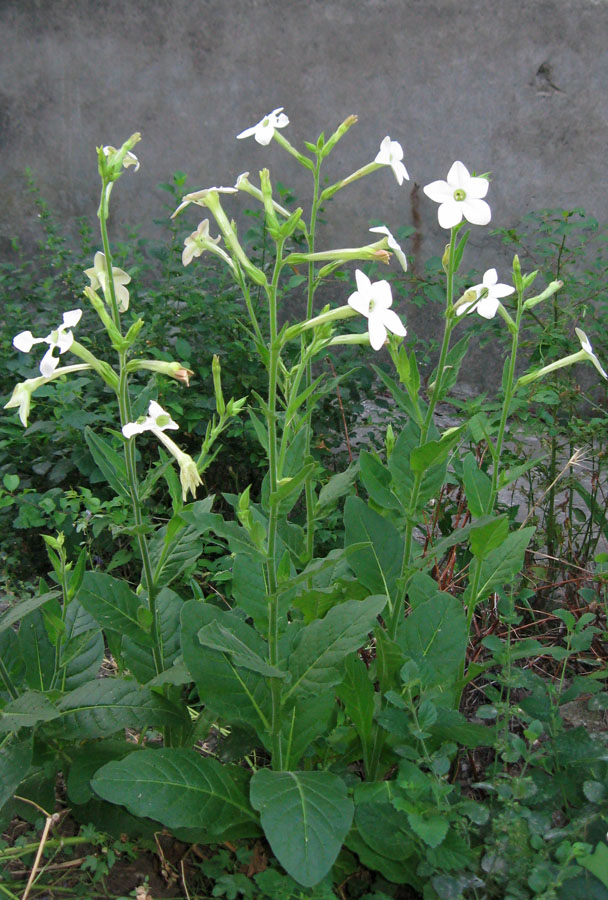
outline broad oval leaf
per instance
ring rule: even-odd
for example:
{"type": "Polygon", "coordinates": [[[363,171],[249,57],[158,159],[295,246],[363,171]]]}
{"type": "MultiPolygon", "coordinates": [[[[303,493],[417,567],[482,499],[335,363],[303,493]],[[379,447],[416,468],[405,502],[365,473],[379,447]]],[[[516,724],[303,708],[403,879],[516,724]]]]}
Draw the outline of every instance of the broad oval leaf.
{"type": "Polygon", "coordinates": [[[91,782],[94,791],[103,799],[123,805],[136,816],[146,816],[161,822],[169,828],[188,828],[203,829],[216,838],[227,839],[228,835],[244,837],[259,835],[258,817],[252,809],[248,797],[249,772],[238,766],[224,765],[209,757],[204,757],[192,750],[183,748],[164,748],[157,750],[144,750],[133,753],[123,760],[110,762],[97,771],[91,782]]]}
{"type": "Polygon", "coordinates": [[[284,772],[261,769],[252,776],[250,794],[252,806],[260,811],[262,824],[266,836],[276,857],[291,877],[304,886],[310,887],[320,882],[330,870],[337,857],[353,819],[354,805],[347,795],[346,785],[338,776],[328,772],[316,771],[305,772],[299,771],[284,772]]]}
{"type": "Polygon", "coordinates": [[[163,697],[147,688],[139,687],[136,682],[117,678],[101,678],[84,684],[64,697],[57,705],[60,714],[44,731],[60,733],[62,739],[83,739],[87,737],[106,737],[126,727],[137,728],[149,726],[182,726],[184,721],[182,712],[163,697]]]}
{"type": "Polygon", "coordinates": [[[87,572],[84,576],[82,585],[78,594],[78,599],[82,605],[94,618],[104,630],[115,631],[128,636],[139,643],[150,645],[152,641],[150,634],[143,630],[138,619],[138,610],[141,606],[140,599],[130,590],[125,582],[101,572],[87,572]]]}

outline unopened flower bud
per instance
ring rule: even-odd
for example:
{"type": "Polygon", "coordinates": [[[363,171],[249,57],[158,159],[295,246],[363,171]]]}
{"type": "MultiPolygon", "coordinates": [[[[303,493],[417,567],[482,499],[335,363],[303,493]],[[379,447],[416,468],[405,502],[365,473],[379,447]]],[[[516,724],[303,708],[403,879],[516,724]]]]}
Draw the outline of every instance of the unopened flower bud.
{"type": "Polygon", "coordinates": [[[212,361],[212,372],[214,389],[216,404],[218,415],[223,416],[226,410],[225,402],[223,396],[221,381],[221,367],[218,355],[214,355],[212,361]]]}

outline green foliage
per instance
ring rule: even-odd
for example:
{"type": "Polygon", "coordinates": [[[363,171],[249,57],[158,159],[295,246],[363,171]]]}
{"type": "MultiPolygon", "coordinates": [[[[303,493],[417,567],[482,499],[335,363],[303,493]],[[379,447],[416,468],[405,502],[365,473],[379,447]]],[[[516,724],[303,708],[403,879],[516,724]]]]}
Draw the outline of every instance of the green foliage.
{"type": "MultiPolygon", "coordinates": [[[[555,899],[606,888],[607,776],[605,742],[582,726],[565,727],[567,705],[585,698],[591,712],[608,707],[598,643],[606,634],[594,592],[545,615],[561,632],[559,641],[535,617],[531,549],[569,547],[585,565],[608,530],[596,465],[591,486],[569,479],[563,540],[558,533],[556,481],[561,457],[584,432],[603,451],[605,416],[585,428],[577,418],[600,394],[575,388],[573,369],[550,367],[541,386],[536,369],[570,356],[569,321],[584,299],[574,269],[588,262],[592,244],[578,239],[576,213],[543,216],[530,233],[502,232],[518,249],[535,240],[537,272],[523,273],[517,256],[513,266],[514,294],[482,334],[506,345],[502,382],[495,399],[453,397],[473,332],[456,339],[458,296],[481,277],[459,272],[469,236],[462,224],[452,229],[444,257],[427,266],[420,301],[446,300],[441,347],[387,343],[395,374],[365,365],[355,379],[349,366],[367,339],[351,308],[319,310],[317,294],[333,275],[345,294],[346,264],[356,260],[372,277],[389,243],[318,253],[314,234],[325,205],[349,180],[322,187],[320,164],[355,121],[348,118],[330,139],[304,144],[311,156],[279,141],[313,176],[313,203],[308,219],[289,192],[262,170],[260,190],[247,181],[250,229],[230,221],[218,190],[201,196],[221,245],[196,230],[185,246],[216,257],[205,269],[179,257],[188,230],[172,219],[161,246],[132,235],[112,248],[107,232],[109,192],[140,135],[134,135],[119,149],[99,149],[101,240],[108,258],[89,269],[86,320],[69,350],[92,368],[38,386],[24,439],[10,416],[0,426],[0,525],[6,534],[6,584],[14,591],[0,617],[0,807],[4,818],[53,808],[59,772],[76,817],[112,831],[146,833],[165,826],[181,840],[226,846],[200,866],[214,897],[326,897],[391,898],[405,884],[428,900],[555,899]],[[342,472],[339,445],[365,391],[392,414],[390,427],[372,424],[369,445],[342,472]],[[549,439],[546,471],[512,442],[514,428],[530,431],[534,415],[549,439]],[[253,840],[266,842],[279,866],[240,871],[225,849],[237,841],[236,859],[243,862],[253,840]],[[529,510],[505,499],[504,488],[528,479],[529,510]],[[440,428],[439,403],[458,409],[458,425],[440,428]],[[518,380],[522,349],[534,370],[518,380]],[[549,285],[538,297],[527,296],[537,277],[549,285]],[[557,302],[558,276],[566,282],[567,303],[557,302]],[[189,376],[207,387],[184,390],[189,376]],[[537,498],[542,476],[551,482],[537,498]]],[[[93,244],[83,225],[79,253],[60,232],[32,183],[46,237],[37,257],[0,268],[0,290],[12,297],[1,329],[7,341],[28,321],[37,335],[56,325],[54,309],[80,306],[93,244]]],[[[0,373],[5,390],[35,373],[12,355],[0,373]]],[[[186,176],[178,172],[165,190],[175,208],[186,190],[186,176]]],[[[396,293],[410,291],[418,276],[392,278],[396,293]]],[[[605,589],[605,559],[599,558],[598,585],[605,589]]],[[[606,267],[598,250],[594,278],[606,267]]],[[[96,880],[108,871],[90,862],[96,880]]]]}

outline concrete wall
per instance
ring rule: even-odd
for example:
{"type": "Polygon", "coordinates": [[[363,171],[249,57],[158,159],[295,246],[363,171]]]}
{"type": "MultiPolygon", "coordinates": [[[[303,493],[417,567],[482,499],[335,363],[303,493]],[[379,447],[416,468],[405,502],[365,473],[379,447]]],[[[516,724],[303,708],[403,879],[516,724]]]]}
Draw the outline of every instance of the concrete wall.
{"type": "MultiPolygon", "coordinates": [[[[142,132],[140,172],[126,174],[113,194],[115,225],[159,217],[165,197],[155,186],[178,168],[190,173],[192,188],[231,183],[240,172],[269,165],[274,179],[296,187],[299,198],[305,201],[309,185],[294,162],[274,144],[265,148],[252,141],[236,141],[234,136],[276,106],[284,106],[292,121],[287,134],[296,145],[331,130],[350,112],[361,118],[327,164],[330,179],[372,160],[385,134],[402,142],[411,179],[400,189],[388,168],[338,195],[330,210],[332,227],[320,240],[363,241],[370,217],[382,219],[392,228],[412,222],[413,206],[420,210],[423,255],[440,252],[445,236],[436,225],[436,206],[415,188],[445,175],[455,158],[479,172],[493,172],[489,197],[495,225],[513,225],[525,212],[547,206],[583,206],[602,221],[608,219],[608,114],[605,96],[608,84],[608,0],[0,0],[2,51],[0,58],[0,241],[5,247],[15,233],[30,239],[37,234],[36,216],[24,195],[20,174],[30,165],[45,195],[63,218],[95,214],[97,199],[95,144],[118,144],[136,129],[142,132]]],[[[475,228],[467,263],[493,264],[494,243],[485,229],[475,228]]]]}

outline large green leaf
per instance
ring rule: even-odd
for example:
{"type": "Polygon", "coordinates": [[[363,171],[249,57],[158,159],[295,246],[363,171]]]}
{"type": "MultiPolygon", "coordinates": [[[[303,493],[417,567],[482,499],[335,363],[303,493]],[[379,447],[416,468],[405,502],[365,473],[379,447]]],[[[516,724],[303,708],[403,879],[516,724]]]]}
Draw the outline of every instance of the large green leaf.
{"type": "Polygon", "coordinates": [[[157,531],[150,543],[150,552],[153,569],[153,578],[156,588],[169,585],[177,577],[193,567],[203,551],[204,546],[200,536],[211,528],[213,520],[210,513],[213,498],[209,497],[197,503],[199,518],[194,522],[187,522],[181,513],[175,516],[161,529],[157,531]]]}
{"type": "Polygon", "coordinates": [[[111,761],[120,760],[131,753],[140,751],[137,744],[126,741],[122,739],[112,739],[87,741],[76,747],[70,749],[70,762],[66,785],[70,803],[81,805],[87,803],[94,795],[89,781],[101,767],[111,761]]]}
{"type": "Polygon", "coordinates": [[[447,690],[464,659],[468,640],[468,633],[466,619],[461,603],[449,594],[438,591],[435,598],[422,602],[412,611],[403,624],[398,636],[399,642],[405,654],[417,664],[425,686],[443,685],[447,690]]]}
{"type": "Polygon", "coordinates": [[[87,426],[84,430],[85,439],[95,462],[114,491],[125,500],[131,500],[127,485],[128,481],[123,457],[113,449],[111,445],[87,426]]]}
{"type": "Polygon", "coordinates": [[[386,593],[390,596],[394,595],[396,582],[401,573],[401,559],[403,551],[403,538],[393,524],[370,508],[360,498],[351,496],[346,500],[344,512],[346,546],[367,542],[367,547],[362,547],[349,555],[349,563],[359,580],[374,594],[386,593]]]}
{"type": "Polygon", "coordinates": [[[110,762],[97,771],[91,782],[94,791],[104,799],[124,806],[136,816],[146,816],[159,821],[169,828],[201,828],[217,839],[226,839],[228,835],[245,837],[259,835],[258,818],[251,808],[247,794],[249,772],[244,768],[222,764],[212,758],[204,757],[192,750],[163,748],[158,750],[144,750],[133,753],[123,760],[110,762]]]}
{"type": "Polygon", "coordinates": [[[149,633],[142,628],[137,612],[144,609],[138,597],[123,581],[101,572],[87,572],[84,576],[82,585],[78,594],[78,599],[84,608],[90,613],[103,629],[117,632],[145,645],[151,645],[152,639],[149,633]]]}
{"type": "Polygon", "coordinates": [[[490,552],[481,564],[481,572],[475,597],[471,597],[471,586],[465,593],[465,603],[474,603],[501,588],[506,583],[511,582],[523,567],[527,547],[535,531],[535,527],[526,527],[509,534],[500,546],[490,552]]]}
{"type": "Polygon", "coordinates": [[[303,772],[299,771],[282,772],[260,769],[252,776],[250,794],[252,806],[260,811],[262,824],[266,836],[276,857],[291,877],[304,886],[310,887],[320,882],[330,870],[337,857],[353,819],[354,805],[347,795],[346,785],[337,775],[320,771],[303,772]]]}
{"type": "Polygon", "coordinates": [[[367,492],[372,500],[379,506],[386,509],[400,509],[401,505],[391,490],[391,473],[381,462],[378,458],[367,451],[362,449],[359,459],[361,479],[367,492]]]}
{"type": "Polygon", "coordinates": [[[22,658],[26,667],[26,682],[29,688],[35,691],[44,691],[51,688],[55,672],[56,655],[55,650],[50,641],[45,627],[42,610],[38,609],[25,617],[21,622],[19,630],[19,640],[22,658]]]}
{"type": "Polygon", "coordinates": [[[232,591],[236,604],[249,618],[253,619],[256,628],[261,634],[266,634],[268,630],[268,601],[264,571],[263,559],[257,554],[241,552],[235,553],[232,568],[232,591]]]}
{"type": "Polygon", "coordinates": [[[40,723],[57,717],[59,712],[45,694],[35,691],[27,691],[6,705],[0,712],[0,733],[15,732],[24,727],[33,728],[40,723]]]}
{"type": "MultiPolygon", "coordinates": [[[[279,678],[284,679],[286,674],[270,664],[267,660],[267,651],[263,656],[251,647],[251,640],[245,641],[232,630],[215,619],[198,631],[199,642],[205,647],[230,655],[235,666],[251,670],[267,677],[279,678]]],[[[246,637],[253,637],[257,644],[257,634],[250,629],[253,634],[246,637]]],[[[234,617],[234,621],[242,625],[241,620],[234,617]]],[[[240,629],[242,633],[245,629],[240,629]]]]}
{"type": "Polygon", "coordinates": [[[36,610],[58,596],[58,591],[51,591],[30,599],[20,601],[6,610],[0,618],[0,633],[4,632],[30,613],[36,610]]]}
{"type": "Polygon", "coordinates": [[[492,483],[487,474],[479,469],[476,459],[473,453],[469,453],[464,457],[463,464],[463,478],[466,498],[472,517],[479,517],[486,514],[492,491],[492,483]]]}
{"type": "Polygon", "coordinates": [[[0,810],[10,800],[29,770],[32,759],[32,741],[31,737],[25,740],[10,739],[0,747],[0,810]]]}
{"type": "Polygon", "coordinates": [[[282,728],[283,766],[286,769],[296,768],[304,755],[311,752],[311,744],[321,735],[326,734],[329,728],[332,714],[336,706],[333,690],[329,689],[322,693],[303,697],[299,696],[293,706],[283,714],[282,728]]]}
{"type": "Polygon", "coordinates": [[[250,725],[259,733],[264,734],[270,729],[270,692],[265,678],[257,672],[237,667],[230,655],[202,646],[198,638],[199,630],[215,620],[224,625],[260,656],[264,654],[264,642],[251,627],[234,615],[197,600],[192,600],[184,604],[181,619],[181,638],[184,661],[196,684],[199,697],[213,713],[235,724],[239,722],[250,725]]]}
{"type": "Polygon", "coordinates": [[[82,685],[62,698],[57,705],[60,715],[44,729],[47,733],[69,740],[108,736],[127,727],[138,728],[149,726],[179,726],[183,724],[183,714],[163,697],[149,689],[139,686],[133,681],[116,678],[101,678],[82,685]]]}
{"type": "MultiPolygon", "coordinates": [[[[179,595],[169,588],[164,587],[158,594],[156,599],[157,619],[158,650],[163,671],[169,669],[178,656],[180,649],[180,616],[184,602],[179,595]]],[[[141,684],[150,682],[157,675],[152,648],[137,643],[127,636],[122,640],[122,650],[125,662],[127,666],[141,684]]]]}
{"type": "Polygon", "coordinates": [[[98,672],[104,657],[104,644],[102,632],[97,622],[75,598],[68,605],[65,616],[65,632],[61,648],[61,665],[64,669],[64,676],[57,686],[65,690],[71,690],[94,678],[98,672]]]}
{"type": "MultiPolygon", "coordinates": [[[[411,454],[419,448],[420,430],[414,422],[410,421],[399,434],[389,460],[389,468],[393,479],[392,488],[394,492],[398,497],[404,508],[409,509],[412,501],[412,492],[416,476],[411,465],[411,454]]],[[[418,492],[417,507],[421,508],[428,500],[435,496],[442,487],[447,467],[446,459],[426,470],[422,476],[418,492]]],[[[438,429],[430,428],[428,438],[431,442],[439,437],[438,429]]],[[[417,511],[410,510],[412,515],[417,511]]]]}
{"type": "Polygon", "coordinates": [[[283,697],[287,703],[293,695],[314,694],[325,688],[339,683],[342,677],[344,658],[366,642],[368,633],[373,630],[377,617],[383,610],[386,604],[386,596],[372,596],[362,601],[348,601],[330,610],[323,619],[315,621],[301,629],[298,643],[290,656],[288,666],[292,681],[283,697]]]}
{"type": "Polygon", "coordinates": [[[361,742],[366,768],[370,759],[372,750],[372,728],[375,703],[375,695],[374,686],[369,677],[367,668],[362,660],[353,654],[345,660],[344,674],[343,679],[336,691],[340,699],[344,704],[346,712],[352,721],[361,742]]]}

